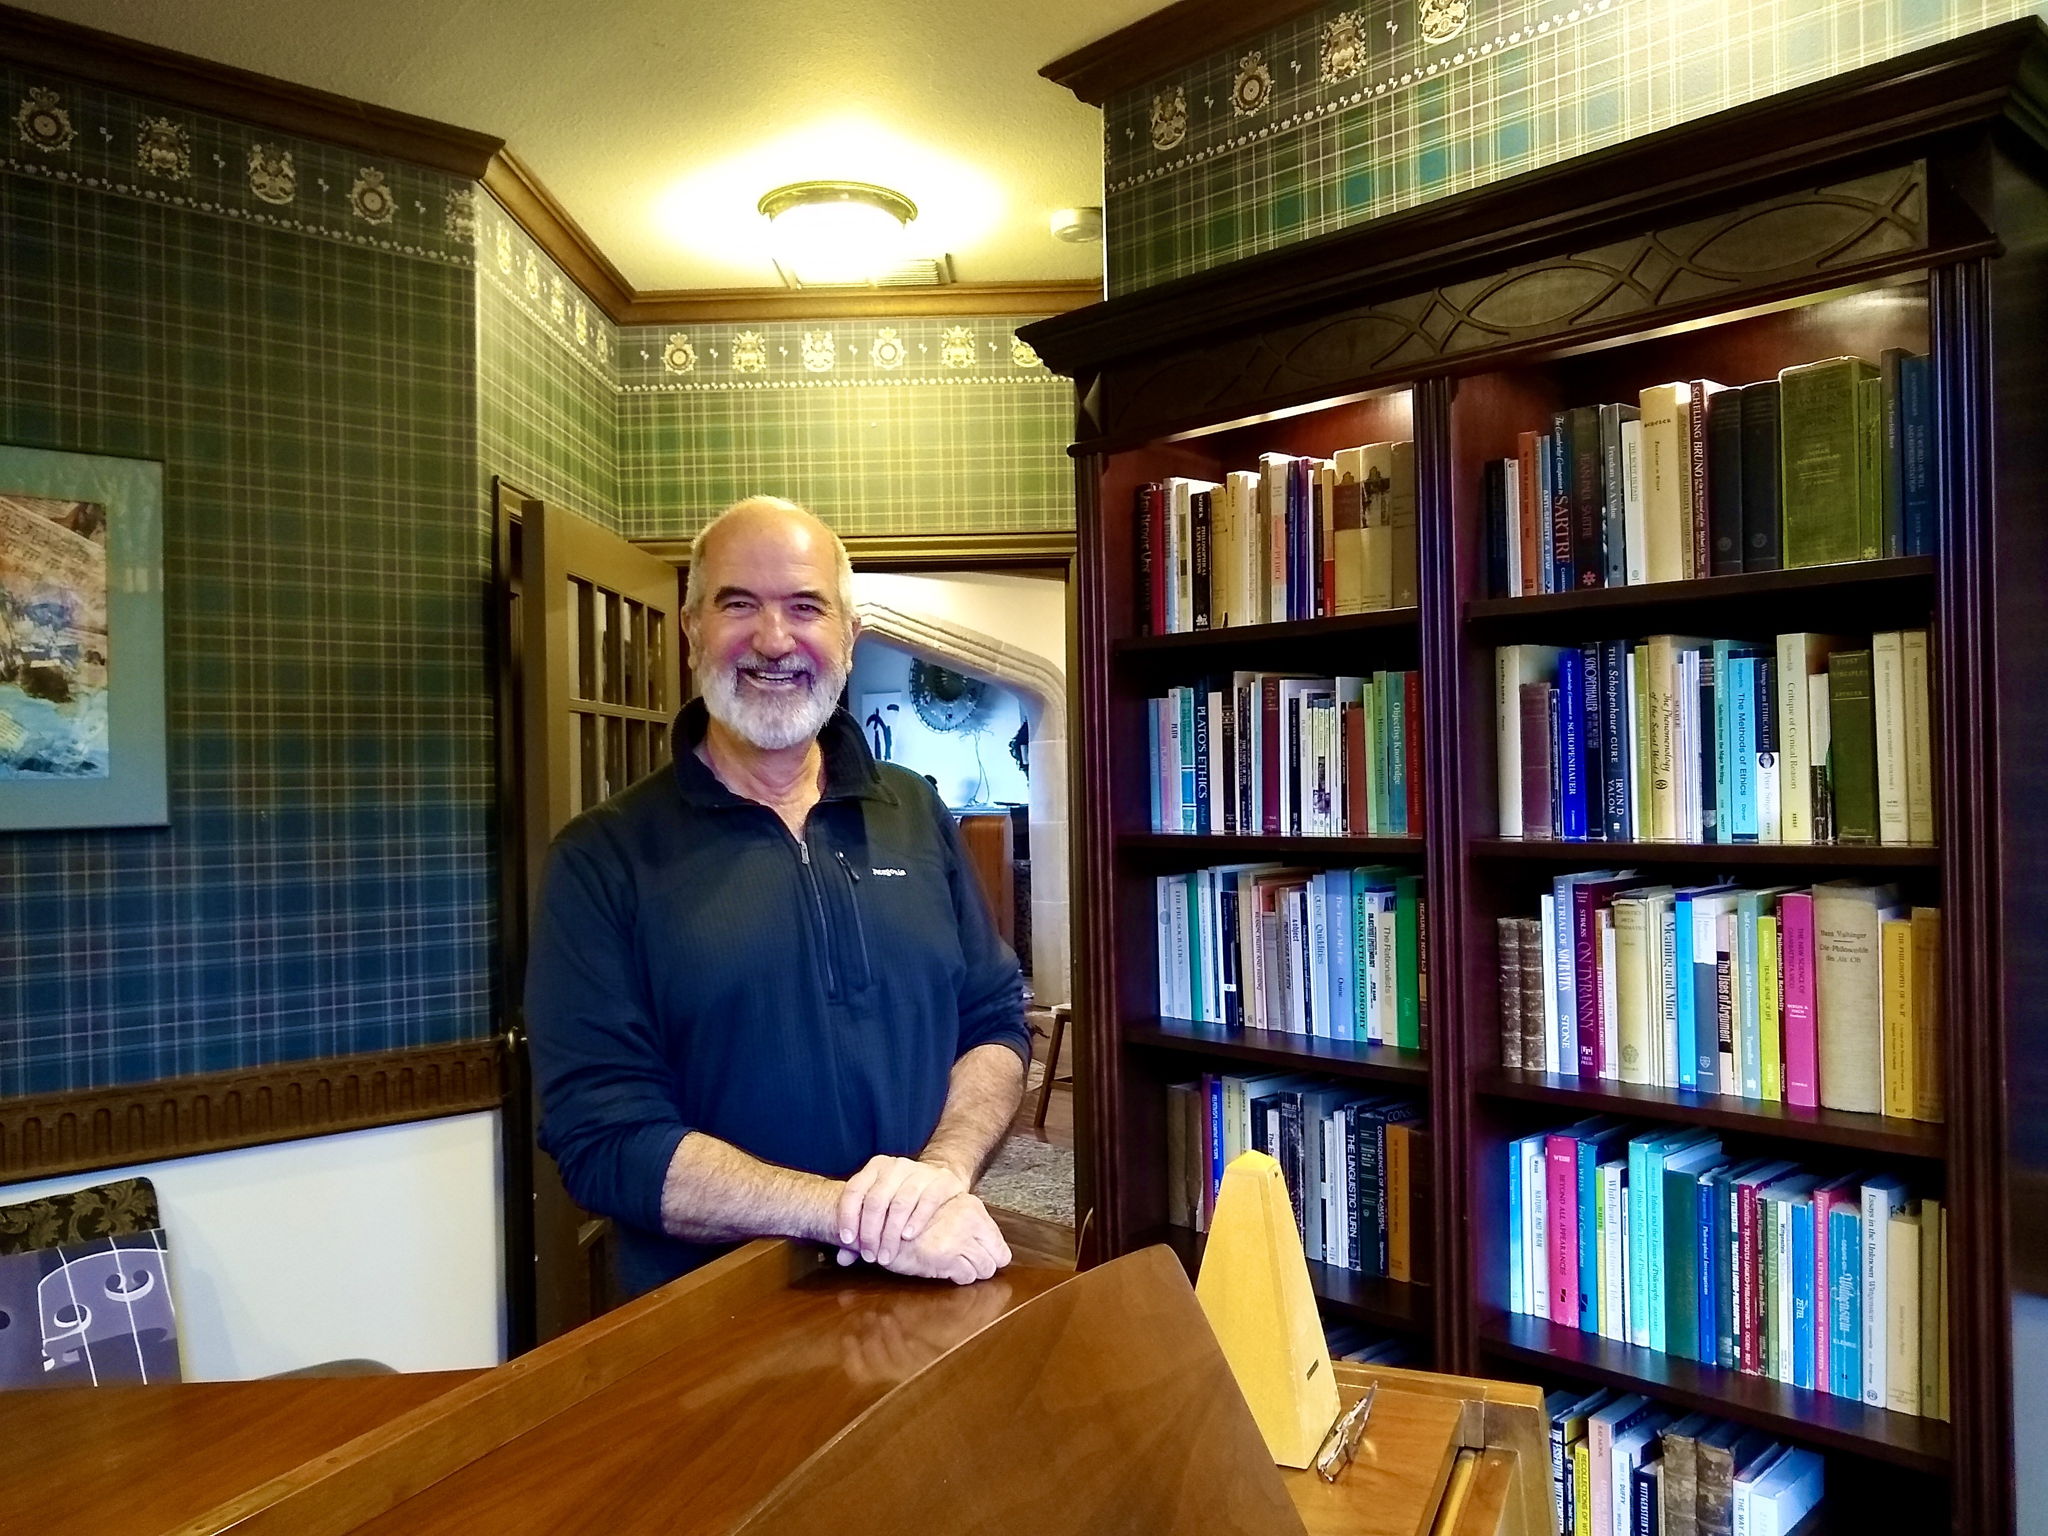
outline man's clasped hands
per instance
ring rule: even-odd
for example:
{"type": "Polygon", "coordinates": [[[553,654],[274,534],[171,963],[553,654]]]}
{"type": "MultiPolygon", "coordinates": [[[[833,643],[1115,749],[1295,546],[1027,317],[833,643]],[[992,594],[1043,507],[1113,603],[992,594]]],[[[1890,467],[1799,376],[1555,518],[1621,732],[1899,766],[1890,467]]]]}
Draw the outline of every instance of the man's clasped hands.
{"type": "Polygon", "coordinates": [[[1010,1249],[982,1201],[970,1192],[968,1180],[959,1170],[941,1161],[877,1155],[847,1181],[838,1206],[838,1263],[848,1266],[861,1259],[907,1277],[947,1280],[963,1285],[988,1278],[1011,1261],[1010,1249]]]}

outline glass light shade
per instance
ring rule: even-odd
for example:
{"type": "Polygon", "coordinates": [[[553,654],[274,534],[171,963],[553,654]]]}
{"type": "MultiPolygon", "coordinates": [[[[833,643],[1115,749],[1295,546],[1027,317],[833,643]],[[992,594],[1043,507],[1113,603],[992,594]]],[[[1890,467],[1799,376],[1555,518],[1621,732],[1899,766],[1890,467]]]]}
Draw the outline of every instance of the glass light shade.
{"type": "Polygon", "coordinates": [[[773,249],[779,262],[808,283],[856,283],[871,280],[899,266],[906,257],[905,226],[917,211],[908,200],[887,190],[848,183],[813,183],[778,189],[761,198],[760,211],[771,219],[773,249]]]}

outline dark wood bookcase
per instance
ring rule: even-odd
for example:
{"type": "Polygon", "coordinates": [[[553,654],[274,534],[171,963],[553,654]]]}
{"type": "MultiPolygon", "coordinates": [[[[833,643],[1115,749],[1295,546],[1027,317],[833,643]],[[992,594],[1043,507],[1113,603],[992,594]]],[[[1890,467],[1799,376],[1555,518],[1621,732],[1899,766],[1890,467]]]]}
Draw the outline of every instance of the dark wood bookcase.
{"type": "Polygon", "coordinates": [[[1429,1105],[1433,1282],[1403,1286],[1318,1267],[1313,1280],[1328,1311],[1414,1334],[1425,1359],[1446,1370],[1625,1386],[1816,1445],[1830,1453],[1829,1526],[1989,1533],[2015,1525],[2014,1299],[2043,1292],[2048,1082],[2041,1004],[2048,965],[2048,418],[2038,359],[2048,345],[2048,30],[2025,20],[1539,172],[1041,323],[1025,337],[1078,387],[1079,611],[1075,710],[1077,975],[1087,1041],[1080,1096],[1087,1263],[1163,1240],[1196,1263],[1201,1240],[1165,1226],[1166,1086],[1202,1073],[1283,1067],[1422,1093],[1429,1105]],[[1836,1167],[1898,1167],[1940,1193],[1948,1208],[1952,1422],[1904,1416],[1667,1356],[1507,1312],[1506,1143],[1512,1138],[1595,1112],[1717,1128],[1738,1145],[1836,1167]],[[1878,878],[1943,909],[1947,1120],[1928,1124],[1499,1068],[1496,918],[1530,913],[1553,875],[1607,863],[1670,881],[1724,870],[1740,880],[1878,878]],[[1938,844],[1909,847],[1560,843],[1503,838],[1496,823],[1493,653],[1504,642],[1909,627],[1932,631],[1938,844]],[[1939,512],[1937,555],[1515,599],[1485,595],[1482,466],[1560,406],[1624,398],[1665,379],[1759,380],[1790,364],[1893,346],[1932,354],[1939,512]],[[1262,451],[1305,453],[1411,434],[1416,445],[1421,578],[1418,608],[1302,623],[1141,638],[1136,630],[1134,489],[1148,480],[1250,467],[1262,451]],[[1408,865],[1427,879],[1427,1049],[1416,1054],[1158,1017],[1153,878],[1246,857],[1332,867],[1370,861],[1408,865]],[[1184,838],[1147,831],[1145,698],[1227,667],[1355,674],[1383,667],[1422,671],[1428,826],[1414,839],[1184,838]]]}

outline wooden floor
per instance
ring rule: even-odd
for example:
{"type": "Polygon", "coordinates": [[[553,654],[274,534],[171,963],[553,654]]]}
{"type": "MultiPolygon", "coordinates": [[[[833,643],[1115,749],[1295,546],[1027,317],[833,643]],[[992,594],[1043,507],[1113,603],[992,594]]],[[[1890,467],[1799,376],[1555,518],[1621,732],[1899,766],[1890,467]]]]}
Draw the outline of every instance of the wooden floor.
{"type": "MultiPolygon", "coordinates": [[[[1072,1268],[1075,1256],[1073,1228],[998,1210],[993,1212],[1017,1261],[1044,1266],[1072,1268]]],[[[1074,1144],[1072,1082],[1060,1081],[1055,1084],[1044,1128],[1033,1126],[1038,1097],[1036,1088],[1026,1093],[1011,1133],[1072,1151],[1074,1144]]],[[[1034,1036],[1036,1059],[1042,1062],[1048,1044],[1049,1024],[1042,1015],[1033,1017],[1042,1030],[1034,1036]]],[[[1071,1032],[1063,1046],[1058,1072],[1064,1080],[1072,1071],[1071,1032]]]]}

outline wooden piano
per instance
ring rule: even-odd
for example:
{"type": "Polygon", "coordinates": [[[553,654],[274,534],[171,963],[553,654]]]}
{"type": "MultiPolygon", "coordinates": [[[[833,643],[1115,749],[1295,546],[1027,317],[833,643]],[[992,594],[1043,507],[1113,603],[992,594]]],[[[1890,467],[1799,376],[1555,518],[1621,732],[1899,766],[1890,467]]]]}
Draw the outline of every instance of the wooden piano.
{"type": "Polygon", "coordinates": [[[54,1536],[514,1536],[564,1533],[843,1536],[902,1532],[1080,1536],[1084,1533],[1358,1533],[1362,1536],[1536,1536],[1552,1529],[1545,1431],[1536,1389],[1393,1370],[1338,1367],[1347,1402],[1375,1381],[1380,1388],[1358,1457],[1336,1484],[1275,1469],[1177,1261],[1161,1247],[1080,1274],[1018,1267],[966,1289],[842,1271],[801,1245],[763,1241],[490,1372],[0,1393],[0,1526],[54,1536]]]}

